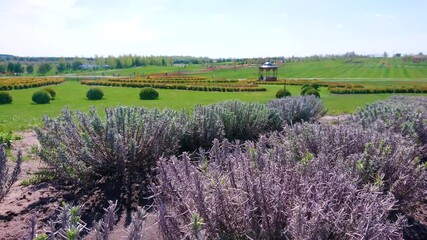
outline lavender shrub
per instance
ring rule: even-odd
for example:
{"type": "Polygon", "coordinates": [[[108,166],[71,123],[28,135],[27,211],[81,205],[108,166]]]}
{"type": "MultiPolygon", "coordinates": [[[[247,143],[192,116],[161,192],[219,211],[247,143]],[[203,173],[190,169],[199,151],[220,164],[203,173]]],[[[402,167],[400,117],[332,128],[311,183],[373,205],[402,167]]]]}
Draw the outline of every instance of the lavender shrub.
{"type": "Polygon", "coordinates": [[[9,168],[7,164],[8,162],[6,155],[6,151],[3,145],[4,144],[0,144],[0,203],[6,195],[10,190],[11,186],[16,182],[19,174],[21,170],[22,156],[21,151],[19,151],[17,156],[17,160],[12,172],[10,174],[9,169],[9,168]]]}
{"type": "Polygon", "coordinates": [[[208,238],[297,239],[401,239],[405,221],[404,217],[395,216],[396,209],[403,214],[408,203],[425,196],[426,182],[425,169],[414,160],[416,153],[412,142],[398,135],[391,135],[351,126],[327,126],[307,124],[297,125],[293,127],[286,127],[283,133],[274,133],[262,136],[257,143],[250,142],[231,144],[226,140],[214,142],[214,146],[208,153],[194,158],[185,153],[180,157],[162,158],[158,166],[157,184],[153,188],[159,219],[160,231],[166,239],[174,239],[202,234],[208,238]],[[199,216],[203,224],[197,224],[195,232],[194,215],[199,216]]]}
{"type": "Polygon", "coordinates": [[[103,121],[94,108],[87,114],[79,112],[74,113],[66,108],[58,118],[54,119],[47,117],[43,118],[44,126],[35,130],[41,145],[39,153],[40,158],[50,166],[60,178],[79,184],[87,184],[94,180],[105,178],[113,180],[123,180],[131,182],[140,181],[150,174],[158,158],[163,155],[167,156],[177,152],[179,139],[182,134],[182,127],[177,124],[175,119],[179,117],[178,113],[169,110],[161,111],[157,109],[149,110],[142,108],[120,107],[105,110],[107,120],[103,121]]]}
{"type": "Polygon", "coordinates": [[[419,143],[423,144],[427,144],[427,98],[419,97],[408,97],[396,96],[384,101],[378,101],[363,108],[359,108],[349,121],[352,123],[356,123],[360,124],[366,128],[373,128],[378,131],[382,131],[389,130],[410,137],[419,143]]]}
{"type": "Polygon", "coordinates": [[[265,104],[267,107],[277,112],[281,119],[284,124],[291,124],[299,122],[307,122],[314,121],[325,115],[327,111],[324,107],[323,102],[317,97],[310,95],[309,96],[289,97],[278,99],[271,100],[265,104]]]}

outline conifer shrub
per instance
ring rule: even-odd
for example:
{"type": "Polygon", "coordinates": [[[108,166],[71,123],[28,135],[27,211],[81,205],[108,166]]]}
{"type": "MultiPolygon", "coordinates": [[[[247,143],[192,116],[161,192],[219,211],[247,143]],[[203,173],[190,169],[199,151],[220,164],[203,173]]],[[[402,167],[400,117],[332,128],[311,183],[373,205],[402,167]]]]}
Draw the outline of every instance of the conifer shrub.
{"type": "Polygon", "coordinates": [[[13,99],[13,97],[11,96],[9,92],[0,92],[0,104],[8,104],[12,103],[13,99]]]}
{"type": "Polygon", "coordinates": [[[286,89],[280,89],[276,94],[276,98],[281,98],[291,96],[291,93],[286,89]]]}
{"type": "Polygon", "coordinates": [[[148,87],[146,87],[141,90],[139,95],[141,100],[153,100],[158,98],[159,97],[159,93],[154,88],[148,87]]]}
{"type": "Polygon", "coordinates": [[[40,90],[36,92],[32,95],[32,101],[36,103],[37,104],[45,104],[49,103],[51,99],[51,95],[47,91],[43,90],[40,90]]]}
{"type": "Polygon", "coordinates": [[[51,88],[43,88],[43,90],[48,92],[50,94],[51,98],[51,100],[54,100],[56,96],[56,92],[51,88]]]}
{"type": "Polygon", "coordinates": [[[90,88],[87,93],[86,96],[89,100],[99,100],[103,98],[104,94],[101,88],[93,87],[95,88],[90,88]]]}
{"type": "Polygon", "coordinates": [[[303,94],[307,96],[312,95],[317,97],[320,98],[320,94],[319,94],[318,90],[314,89],[315,88],[311,88],[309,89],[303,94]]]}

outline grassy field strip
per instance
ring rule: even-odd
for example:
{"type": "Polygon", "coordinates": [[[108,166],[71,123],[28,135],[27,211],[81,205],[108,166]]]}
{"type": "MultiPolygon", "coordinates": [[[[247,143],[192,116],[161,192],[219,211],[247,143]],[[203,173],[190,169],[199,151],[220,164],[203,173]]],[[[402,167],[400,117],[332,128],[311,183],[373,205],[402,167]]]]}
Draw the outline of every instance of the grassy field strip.
{"type": "MultiPolygon", "coordinates": [[[[144,101],[139,99],[139,93],[140,89],[136,88],[108,87],[101,87],[104,92],[104,99],[97,101],[90,101],[86,99],[86,92],[91,87],[82,85],[76,81],[67,81],[62,84],[51,86],[57,93],[56,99],[45,105],[36,105],[31,102],[32,93],[40,89],[38,88],[8,91],[12,94],[14,100],[12,104],[4,105],[0,105],[0,131],[17,130],[29,129],[34,126],[41,124],[41,120],[44,115],[53,116],[57,116],[66,105],[71,109],[76,110],[87,111],[92,105],[101,111],[107,107],[114,107],[122,105],[129,106],[135,106],[156,107],[164,109],[169,108],[178,110],[183,109],[191,109],[195,105],[199,104],[206,105],[221,101],[230,100],[253,101],[264,103],[274,98],[275,94],[282,86],[264,85],[268,91],[262,92],[210,92],[158,89],[160,96],[158,100],[150,101],[144,101]]],[[[353,112],[356,108],[375,101],[385,99],[391,96],[391,94],[369,94],[345,95],[329,94],[326,88],[320,88],[321,97],[325,105],[329,110],[328,114],[333,115],[349,113],[353,112]]],[[[301,90],[301,86],[286,86],[293,96],[298,96],[301,90]]]]}

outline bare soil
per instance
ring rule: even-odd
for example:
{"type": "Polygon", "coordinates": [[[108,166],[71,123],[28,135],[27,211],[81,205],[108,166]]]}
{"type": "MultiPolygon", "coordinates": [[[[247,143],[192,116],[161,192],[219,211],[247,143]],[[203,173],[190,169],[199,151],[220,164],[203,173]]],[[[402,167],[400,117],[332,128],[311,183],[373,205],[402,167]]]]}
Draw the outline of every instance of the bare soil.
{"type": "MultiPolygon", "coordinates": [[[[94,221],[100,218],[103,214],[103,208],[108,206],[107,199],[114,198],[115,194],[101,189],[94,189],[91,194],[81,191],[81,189],[73,189],[68,187],[53,183],[42,182],[33,186],[21,186],[22,181],[33,177],[36,172],[46,167],[34,154],[32,148],[40,145],[34,132],[17,132],[16,134],[22,136],[22,140],[16,141],[13,145],[13,153],[16,157],[18,150],[21,150],[25,160],[22,164],[22,170],[18,180],[12,187],[9,193],[0,204],[0,240],[24,239],[29,236],[29,230],[30,226],[29,221],[33,215],[36,216],[38,233],[42,233],[46,230],[50,230],[48,223],[49,220],[54,218],[58,213],[57,209],[63,201],[77,205],[83,205],[82,219],[87,222],[90,227],[94,221]],[[101,198],[105,204],[98,206],[101,198]]],[[[126,233],[126,227],[129,223],[133,212],[119,209],[116,227],[110,239],[121,239],[126,233]]],[[[144,239],[159,239],[157,228],[157,222],[155,214],[149,213],[146,219],[144,239]]],[[[94,233],[88,233],[84,239],[94,239],[94,233]]]]}

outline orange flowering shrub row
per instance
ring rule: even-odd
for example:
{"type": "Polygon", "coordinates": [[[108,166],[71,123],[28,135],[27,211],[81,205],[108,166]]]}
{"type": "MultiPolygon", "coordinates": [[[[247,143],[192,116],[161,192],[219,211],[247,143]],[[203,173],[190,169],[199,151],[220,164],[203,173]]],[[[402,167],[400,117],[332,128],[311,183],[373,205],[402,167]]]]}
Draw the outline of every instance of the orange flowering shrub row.
{"type": "Polygon", "coordinates": [[[37,77],[15,77],[11,78],[0,78],[0,90],[9,90],[20,89],[33,88],[47,85],[58,84],[64,82],[65,78],[57,78],[37,77]]]}

